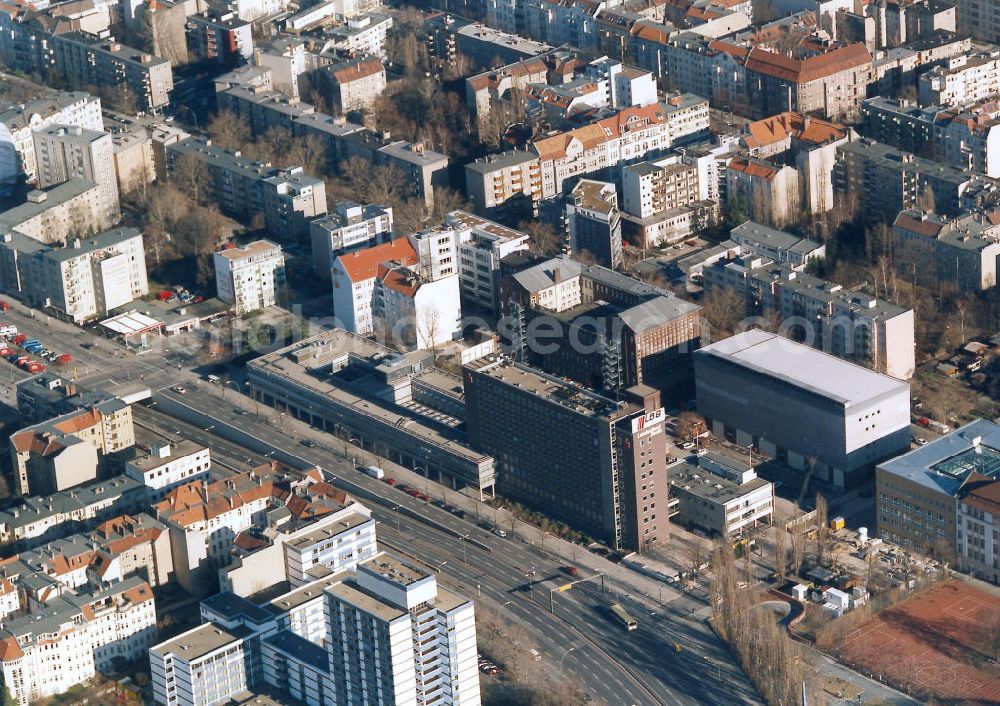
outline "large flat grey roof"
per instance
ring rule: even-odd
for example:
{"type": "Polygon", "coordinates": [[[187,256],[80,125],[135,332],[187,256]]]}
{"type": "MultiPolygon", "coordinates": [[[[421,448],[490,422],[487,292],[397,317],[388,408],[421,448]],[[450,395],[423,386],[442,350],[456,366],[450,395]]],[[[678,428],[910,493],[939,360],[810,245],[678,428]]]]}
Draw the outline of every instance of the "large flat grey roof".
{"type": "Polygon", "coordinates": [[[860,402],[909,389],[908,384],[857,365],[770,332],[754,329],[736,335],[700,349],[695,355],[714,357],[808,390],[849,407],[860,402]]]}
{"type": "MultiPolygon", "coordinates": [[[[956,494],[968,473],[953,473],[955,466],[964,464],[946,463],[950,461],[961,461],[960,457],[966,454],[973,465],[979,466],[976,457],[983,457],[983,464],[1000,451],[1000,425],[985,419],[978,419],[953,432],[938,438],[905,454],[879,464],[882,470],[930,489],[952,496],[956,494]]],[[[978,467],[974,470],[998,477],[990,468],[978,467]]]]}

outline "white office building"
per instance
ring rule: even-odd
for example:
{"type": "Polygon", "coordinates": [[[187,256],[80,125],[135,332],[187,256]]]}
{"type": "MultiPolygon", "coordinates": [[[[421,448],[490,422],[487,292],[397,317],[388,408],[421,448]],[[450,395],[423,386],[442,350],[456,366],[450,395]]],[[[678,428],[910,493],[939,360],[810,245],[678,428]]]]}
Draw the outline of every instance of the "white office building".
{"type": "Polygon", "coordinates": [[[266,240],[258,240],[244,246],[223,250],[214,254],[217,292],[219,298],[232,306],[238,316],[275,305],[282,287],[285,282],[284,257],[280,246],[266,240]]]}

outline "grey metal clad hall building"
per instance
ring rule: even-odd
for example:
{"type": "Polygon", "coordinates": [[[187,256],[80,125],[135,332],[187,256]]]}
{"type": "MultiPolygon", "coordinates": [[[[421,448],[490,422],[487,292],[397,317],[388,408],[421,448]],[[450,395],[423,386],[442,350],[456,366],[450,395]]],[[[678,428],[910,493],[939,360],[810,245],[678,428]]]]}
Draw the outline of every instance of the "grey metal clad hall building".
{"type": "Polygon", "coordinates": [[[702,348],[694,356],[698,411],[705,416],[713,433],[742,446],[754,446],[762,453],[799,470],[810,468],[816,477],[843,487],[868,475],[877,463],[909,449],[909,384],[765,331],[750,330],[702,348]]]}

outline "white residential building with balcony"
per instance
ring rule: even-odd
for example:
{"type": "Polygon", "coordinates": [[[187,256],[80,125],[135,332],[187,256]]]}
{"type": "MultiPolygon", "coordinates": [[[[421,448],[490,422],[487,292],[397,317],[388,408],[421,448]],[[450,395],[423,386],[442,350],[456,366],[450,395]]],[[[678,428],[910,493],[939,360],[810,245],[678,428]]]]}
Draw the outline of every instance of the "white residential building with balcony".
{"type": "Polygon", "coordinates": [[[281,289],[285,282],[284,257],[280,246],[266,240],[258,240],[241,247],[226,249],[214,254],[217,294],[222,301],[232,305],[236,314],[241,315],[269,307],[277,303],[281,289]]]}

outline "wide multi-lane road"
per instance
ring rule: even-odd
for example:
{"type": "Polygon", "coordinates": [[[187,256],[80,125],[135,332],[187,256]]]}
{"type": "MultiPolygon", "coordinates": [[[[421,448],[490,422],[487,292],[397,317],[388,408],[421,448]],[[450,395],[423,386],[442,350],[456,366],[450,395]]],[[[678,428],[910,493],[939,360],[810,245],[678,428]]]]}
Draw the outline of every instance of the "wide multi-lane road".
{"type": "MultiPolygon", "coordinates": [[[[197,408],[217,419],[216,429],[192,425],[148,408],[136,412],[143,426],[224,449],[231,458],[239,448],[220,440],[220,428],[231,423],[271,446],[323,467],[335,481],[373,509],[380,540],[390,549],[410,555],[441,575],[444,583],[495,608],[507,622],[523,625],[547,660],[578,680],[593,699],[610,704],[725,704],[760,703],[742,670],[734,666],[723,646],[694,612],[704,609],[705,603],[666,587],[664,598],[674,598],[665,604],[631,593],[629,588],[608,579],[603,592],[600,579],[575,584],[571,590],[553,593],[552,613],[549,609],[549,591],[569,581],[560,571],[561,562],[540,547],[496,536],[475,524],[473,518],[463,519],[358,472],[340,451],[340,442],[308,448],[292,438],[291,421],[282,429],[266,417],[233,412],[234,402],[249,403],[231,398],[225,405],[215,391],[203,386],[181,395],[165,389],[156,395],[197,408]],[[607,607],[616,602],[624,605],[638,620],[640,628],[629,633],[611,617],[607,607]]],[[[301,429],[298,435],[316,433],[301,429]]],[[[256,461],[261,454],[247,454],[256,461]]]]}
{"type": "Polygon", "coordinates": [[[36,313],[34,320],[22,306],[16,304],[3,316],[53,350],[72,353],[77,361],[67,374],[75,375],[82,385],[109,390],[140,382],[155,390],[155,400],[181,402],[212,418],[207,424],[193,425],[159,411],[160,405],[136,408],[136,420],[149,431],[174,439],[186,438],[211,446],[214,452],[225,458],[228,471],[242,459],[253,464],[268,455],[259,448],[253,451],[226,438],[224,427],[229,424],[261,440],[269,448],[321,466],[375,511],[381,541],[389,548],[411,555],[440,574],[443,582],[497,610],[506,621],[523,625],[548,664],[550,676],[561,672],[575,679],[592,700],[609,704],[755,704],[761,702],[752,686],[696,611],[704,612],[705,603],[665,586],[662,603],[639,595],[627,585],[609,579],[603,589],[599,578],[574,585],[571,590],[553,593],[553,611],[549,612],[549,592],[569,580],[559,572],[562,561],[542,548],[509,538],[499,538],[475,524],[473,517],[465,519],[412,497],[356,471],[352,463],[343,456],[341,442],[260,406],[236,392],[240,371],[233,371],[233,384],[223,401],[219,387],[200,381],[196,374],[178,365],[176,354],[154,351],[146,354],[123,356],[117,345],[36,313]],[[637,630],[628,633],[607,610],[612,603],[621,603],[640,622],[637,630]],[[317,447],[306,447],[298,442],[305,435],[321,440],[317,447]],[[170,390],[178,383],[186,388],[184,395],[170,390]]]}

